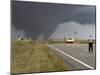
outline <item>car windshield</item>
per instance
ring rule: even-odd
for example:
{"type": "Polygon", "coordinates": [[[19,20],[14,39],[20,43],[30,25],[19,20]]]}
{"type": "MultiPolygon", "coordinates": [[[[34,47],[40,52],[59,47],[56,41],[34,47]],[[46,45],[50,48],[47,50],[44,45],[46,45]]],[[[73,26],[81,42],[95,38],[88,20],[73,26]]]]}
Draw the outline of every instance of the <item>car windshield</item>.
{"type": "Polygon", "coordinates": [[[72,40],[72,38],[68,38],[68,40],[72,40]]]}

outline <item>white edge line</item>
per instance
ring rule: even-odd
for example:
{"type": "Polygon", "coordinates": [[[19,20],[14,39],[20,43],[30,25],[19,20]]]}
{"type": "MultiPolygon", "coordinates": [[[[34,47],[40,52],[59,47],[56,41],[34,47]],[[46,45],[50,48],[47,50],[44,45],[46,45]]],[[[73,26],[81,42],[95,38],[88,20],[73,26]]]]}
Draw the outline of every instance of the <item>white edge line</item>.
{"type": "Polygon", "coordinates": [[[74,60],[87,67],[91,69],[95,69],[94,68],[81,61],[71,56],[64,52],[53,46],[49,44],[48,45],[48,46],[56,50],[57,51],[58,51],[65,55],[74,60]]]}

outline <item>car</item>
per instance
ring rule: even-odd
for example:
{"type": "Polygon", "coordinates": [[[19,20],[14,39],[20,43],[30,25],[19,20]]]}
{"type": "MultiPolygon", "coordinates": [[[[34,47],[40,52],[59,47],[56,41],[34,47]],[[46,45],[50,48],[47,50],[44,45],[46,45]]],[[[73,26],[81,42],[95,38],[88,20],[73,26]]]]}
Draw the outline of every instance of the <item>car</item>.
{"type": "Polygon", "coordinates": [[[67,38],[66,43],[74,43],[74,39],[72,37],[68,37],[70,38],[67,38]]]}

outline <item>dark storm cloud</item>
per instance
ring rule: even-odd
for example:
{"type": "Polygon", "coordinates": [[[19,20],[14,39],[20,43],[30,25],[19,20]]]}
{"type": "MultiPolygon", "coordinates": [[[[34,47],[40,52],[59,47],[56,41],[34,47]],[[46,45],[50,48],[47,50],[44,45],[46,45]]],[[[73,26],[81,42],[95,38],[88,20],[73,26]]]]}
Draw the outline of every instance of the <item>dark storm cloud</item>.
{"type": "Polygon", "coordinates": [[[93,6],[86,6],[78,5],[62,4],[55,4],[45,3],[33,2],[17,1],[12,1],[12,24],[15,28],[19,30],[23,30],[25,31],[25,35],[28,36],[32,36],[37,37],[41,34],[45,35],[43,36],[45,37],[49,37],[49,35],[51,35],[54,31],[58,25],[59,24],[64,22],[75,21],[82,24],[88,23],[89,24],[95,24],[95,7],[93,6]]]}

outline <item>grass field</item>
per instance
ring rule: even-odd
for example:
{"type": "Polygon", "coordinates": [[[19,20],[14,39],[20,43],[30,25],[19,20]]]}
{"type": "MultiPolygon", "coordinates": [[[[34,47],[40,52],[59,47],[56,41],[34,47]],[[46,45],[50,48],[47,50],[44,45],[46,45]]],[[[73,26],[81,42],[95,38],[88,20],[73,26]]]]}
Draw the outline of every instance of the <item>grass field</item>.
{"type": "MultiPolygon", "coordinates": [[[[48,43],[52,44],[55,43],[59,43],[57,44],[62,43],[66,43],[66,41],[61,39],[62,40],[48,40],[48,43]]],[[[88,42],[88,40],[82,40],[76,39],[78,40],[74,41],[74,43],[85,44],[89,43],[88,42]]],[[[96,43],[95,39],[93,43],[95,44],[96,43]]]]}
{"type": "Polygon", "coordinates": [[[63,62],[63,61],[59,56],[55,55],[55,53],[50,50],[45,44],[37,43],[32,42],[34,41],[16,41],[12,43],[12,52],[11,71],[12,74],[20,73],[24,73],[39,72],[43,72],[54,71],[58,71],[69,70],[70,68],[68,67],[71,67],[63,62]]]}

